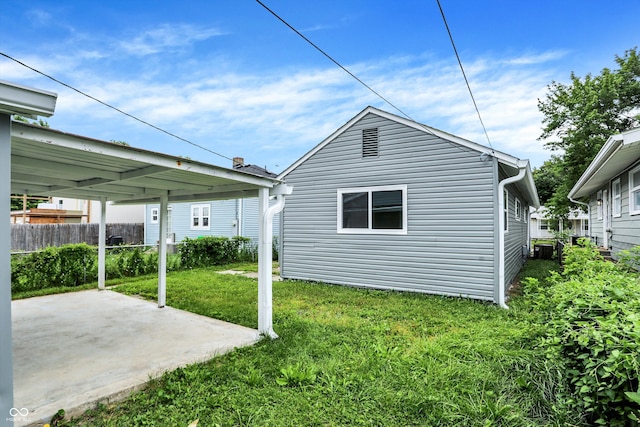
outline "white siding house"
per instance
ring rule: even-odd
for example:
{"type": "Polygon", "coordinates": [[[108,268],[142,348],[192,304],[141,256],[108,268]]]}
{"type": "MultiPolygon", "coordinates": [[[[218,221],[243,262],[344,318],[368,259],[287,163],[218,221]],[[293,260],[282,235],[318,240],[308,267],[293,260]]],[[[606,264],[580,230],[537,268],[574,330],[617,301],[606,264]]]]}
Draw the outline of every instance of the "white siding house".
{"type": "Polygon", "coordinates": [[[591,233],[596,244],[612,251],[612,257],[616,259],[618,251],[629,249],[640,244],[640,128],[636,128],[611,137],[606,142],[570,192],[569,198],[587,204],[590,213],[591,233]]]}
{"type": "MultiPolygon", "coordinates": [[[[532,239],[551,239],[555,238],[553,227],[554,223],[546,208],[543,206],[538,209],[531,209],[530,220],[530,235],[532,239]]],[[[589,221],[588,214],[578,209],[571,210],[566,220],[560,219],[557,231],[565,231],[569,232],[571,236],[585,237],[590,236],[589,221]]]]}
{"type": "Polygon", "coordinates": [[[278,178],[295,188],[282,214],[281,249],[281,273],[283,277],[347,285],[475,298],[504,304],[506,289],[518,272],[528,251],[528,216],[530,206],[539,207],[538,197],[528,162],[369,106],[284,171],[278,178]]]}

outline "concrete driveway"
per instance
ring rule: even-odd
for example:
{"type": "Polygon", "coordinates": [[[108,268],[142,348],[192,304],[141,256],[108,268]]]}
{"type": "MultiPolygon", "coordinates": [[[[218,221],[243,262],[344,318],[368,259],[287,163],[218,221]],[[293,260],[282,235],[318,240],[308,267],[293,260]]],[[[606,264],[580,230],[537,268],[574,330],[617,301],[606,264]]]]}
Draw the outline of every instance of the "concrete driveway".
{"type": "Polygon", "coordinates": [[[21,411],[15,418],[15,426],[45,424],[60,409],[64,409],[68,416],[78,414],[100,402],[107,402],[123,398],[146,383],[150,378],[185,365],[207,360],[235,348],[254,344],[259,338],[256,330],[167,307],[159,309],[155,303],[109,291],[85,291],[12,301],[12,319],[14,370],[14,406],[21,411]]]}

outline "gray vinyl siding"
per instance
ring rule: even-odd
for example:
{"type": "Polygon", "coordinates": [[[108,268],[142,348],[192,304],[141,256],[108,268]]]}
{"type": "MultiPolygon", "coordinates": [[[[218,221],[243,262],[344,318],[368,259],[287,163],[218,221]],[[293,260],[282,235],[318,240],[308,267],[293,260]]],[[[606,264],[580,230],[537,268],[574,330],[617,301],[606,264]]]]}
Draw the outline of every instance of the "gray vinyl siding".
{"type": "Polygon", "coordinates": [[[528,213],[529,207],[526,203],[524,198],[513,184],[505,186],[509,194],[508,215],[508,230],[505,234],[505,289],[507,290],[520,270],[526,259],[523,255],[523,247],[526,247],[527,253],[529,244],[527,236],[528,232],[528,225],[525,219],[523,221],[524,212],[528,213]],[[515,211],[515,203],[516,198],[520,201],[521,207],[521,211],[519,219],[516,218],[515,211]]]}
{"type": "MultiPolygon", "coordinates": [[[[619,178],[621,186],[621,213],[620,217],[612,217],[611,224],[611,229],[609,245],[610,245],[613,259],[617,259],[619,251],[631,249],[636,246],[640,245],[640,215],[630,215],[629,184],[629,172],[627,170],[610,181],[612,182],[619,178]]],[[[602,233],[602,227],[600,223],[600,233],[602,233]]],[[[639,164],[635,164],[631,169],[639,164]]],[[[611,182],[608,187],[611,188],[611,182]]],[[[610,198],[613,196],[610,192],[610,198]]]]}
{"type": "Polygon", "coordinates": [[[494,162],[481,162],[480,153],[376,115],[368,114],[285,176],[287,184],[294,186],[293,195],[287,196],[283,219],[281,270],[283,277],[374,288],[416,291],[489,300],[494,300],[495,267],[496,251],[494,217],[495,203],[494,162]],[[406,235],[357,234],[337,234],[337,190],[342,188],[383,186],[388,185],[408,185],[408,231],[406,235]],[[361,129],[379,127],[379,157],[362,158],[361,129]]]}

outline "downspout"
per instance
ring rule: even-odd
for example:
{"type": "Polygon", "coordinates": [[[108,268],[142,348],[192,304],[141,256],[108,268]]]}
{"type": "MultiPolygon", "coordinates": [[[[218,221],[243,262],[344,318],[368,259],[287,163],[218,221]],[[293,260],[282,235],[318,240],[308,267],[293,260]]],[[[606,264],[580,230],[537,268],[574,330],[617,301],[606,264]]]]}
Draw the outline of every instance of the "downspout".
{"type": "Polygon", "coordinates": [[[259,334],[276,339],[278,336],[273,329],[272,308],[272,250],[273,220],[274,216],[284,208],[286,194],[291,194],[292,188],[284,185],[275,188],[276,196],[276,203],[269,207],[269,189],[265,188],[261,189],[260,198],[260,205],[264,207],[260,229],[258,271],[258,278],[259,282],[258,293],[258,330],[259,334]]]}
{"type": "Polygon", "coordinates": [[[503,213],[504,199],[504,189],[506,185],[519,181],[524,178],[526,171],[526,166],[520,166],[518,175],[500,181],[498,187],[498,204],[500,213],[499,218],[499,284],[498,303],[500,307],[507,309],[510,308],[506,305],[505,298],[505,229],[505,217],[503,213]]]}

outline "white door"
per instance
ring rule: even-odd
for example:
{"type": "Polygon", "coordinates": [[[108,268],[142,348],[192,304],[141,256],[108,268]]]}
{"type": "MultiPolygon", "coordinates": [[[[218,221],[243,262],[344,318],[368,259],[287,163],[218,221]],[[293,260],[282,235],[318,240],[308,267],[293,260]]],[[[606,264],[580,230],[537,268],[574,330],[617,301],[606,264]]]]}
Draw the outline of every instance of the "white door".
{"type": "Polygon", "coordinates": [[[603,237],[603,241],[602,246],[607,249],[609,248],[609,232],[611,219],[610,215],[611,213],[611,209],[608,190],[603,190],[602,195],[602,218],[603,216],[602,222],[603,230],[602,228],[603,237]]]}

